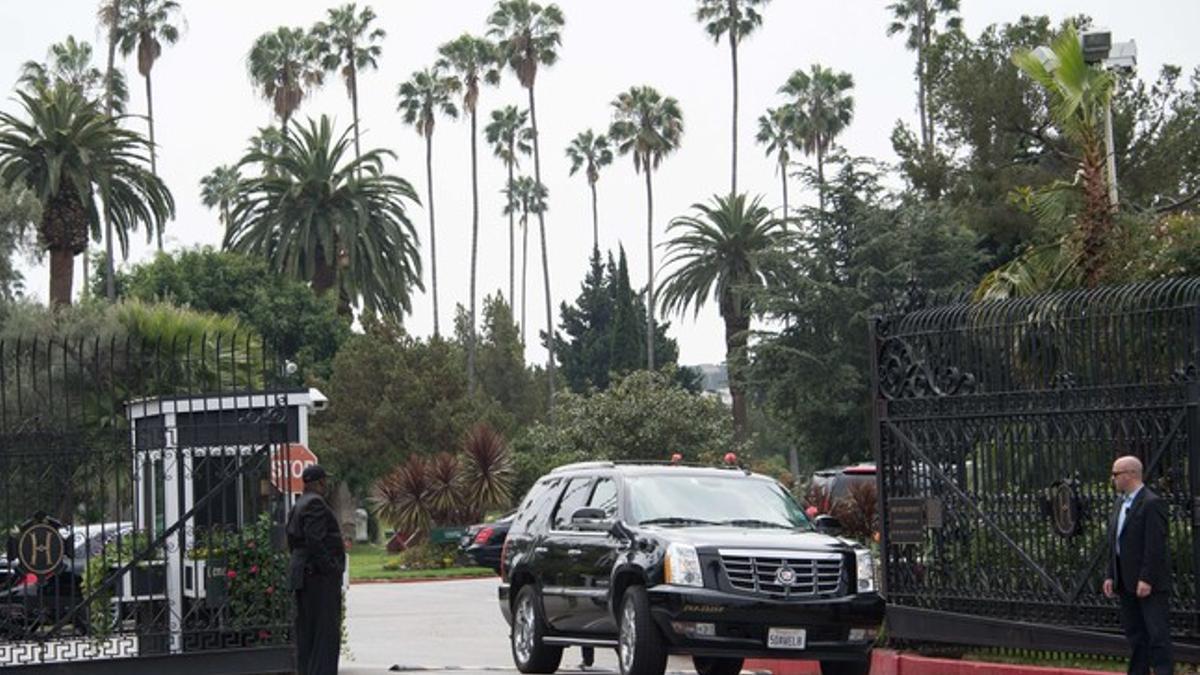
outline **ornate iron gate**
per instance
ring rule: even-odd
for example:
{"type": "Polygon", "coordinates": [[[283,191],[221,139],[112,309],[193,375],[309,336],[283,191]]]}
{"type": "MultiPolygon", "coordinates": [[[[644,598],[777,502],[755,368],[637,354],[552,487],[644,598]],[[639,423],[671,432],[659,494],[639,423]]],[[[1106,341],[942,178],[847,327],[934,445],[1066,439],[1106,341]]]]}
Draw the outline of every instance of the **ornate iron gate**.
{"type": "MultiPolygon", "coordinates": [[[[1020,300],[918,307],[874,320],[871,327],[874,403],[873,441],[879,472],[882,542],[891,635],[927,641],[1123,654],[1126,646],[1099,633],[1119,631],[1116,602],[1103,597],[1107,522],[1116,500],[1108,477],[1112,460],[1127,453],[1140,457],[1147,468],[1147,483],[1170,504],[1170,556],[1175,580],[1169,615],[1176,639],[1200,639],[1196,574],[1200,553],[1200,387],[1196,381],[1200,350],[1200,280],[1173,281],[1061,293],[1020,300]]],[[[1194,660],[1197,652],[1184,646],[1179,655],[1194,660]]]]}
{"type": "Polygon", "coordinates": [[[0,342],[0,522],[8,545],[0,565],[0,668],[53,670],[69,663],[72,672],[288,672],[293,668],[290,644],[291,598],[285,587],[286,558],[281,548],[281,525],[288,506],[289,450],[305,431],[307,391],[287,388],[274,358],[255,337],[204,336],[168,344],[150,344],[133,340],[61,339],[0,342]]]}

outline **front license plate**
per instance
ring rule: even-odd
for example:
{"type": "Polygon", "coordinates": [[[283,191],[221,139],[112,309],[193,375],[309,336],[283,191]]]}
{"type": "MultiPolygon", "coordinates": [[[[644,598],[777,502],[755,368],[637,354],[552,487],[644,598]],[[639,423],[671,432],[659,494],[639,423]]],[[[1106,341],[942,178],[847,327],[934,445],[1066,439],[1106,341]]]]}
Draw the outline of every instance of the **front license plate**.
{"type": "Polygon", "coordinates": [[[767,646],[772,649],[805,649],[806,645],[806,629],[801,629],[769,628],[767,646]]]}

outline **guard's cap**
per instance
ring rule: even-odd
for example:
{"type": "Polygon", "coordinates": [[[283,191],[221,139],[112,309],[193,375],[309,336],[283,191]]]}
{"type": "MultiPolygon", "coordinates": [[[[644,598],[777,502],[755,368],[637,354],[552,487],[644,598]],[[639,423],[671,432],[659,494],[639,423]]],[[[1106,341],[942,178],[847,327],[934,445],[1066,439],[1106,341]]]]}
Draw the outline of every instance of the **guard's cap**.
{"type": "Polygon", "coordinates": [[[329,476],[328,472],[321,466],[317,464],[313,464],[305,467],[302,473],[301,478],[304,483],[309,483],[324,479],[329,476]]]}

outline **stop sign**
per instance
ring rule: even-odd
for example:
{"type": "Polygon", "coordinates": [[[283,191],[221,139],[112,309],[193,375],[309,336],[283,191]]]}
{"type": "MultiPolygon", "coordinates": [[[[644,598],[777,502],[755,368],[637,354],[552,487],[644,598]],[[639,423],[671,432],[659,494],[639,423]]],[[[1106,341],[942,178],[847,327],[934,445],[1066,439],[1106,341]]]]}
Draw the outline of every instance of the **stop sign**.
{"type": "Polygon", "coordinates": [[[296,493],[303,493],[302,473],[306,467],[318,463],[317,457],[305,446],[301,444],[289,444],[275,449],[272,454],[272,482],[281,492],[296,493]]]}

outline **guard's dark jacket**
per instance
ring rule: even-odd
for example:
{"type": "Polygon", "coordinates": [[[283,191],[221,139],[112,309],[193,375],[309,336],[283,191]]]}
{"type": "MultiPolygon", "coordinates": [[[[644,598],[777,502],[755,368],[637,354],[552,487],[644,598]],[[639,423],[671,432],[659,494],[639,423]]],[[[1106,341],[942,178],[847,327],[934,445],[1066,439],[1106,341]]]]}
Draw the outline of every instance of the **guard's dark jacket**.
{"type": "Polygon", "coordinates": [[[1171,580],[1168,555],[1166,549],[1168,537],[1168,519],[1166,503],[1147,487],[1143,487],[1131,503],[1120,537],[1120,555],[1116,551],[1117,529],[1119,513],[1122,502],[1118,501],[1110,520],[1108,534],[1110,552],[1107,577],[1113,579],[1116,590],[1131,593],[1135,592],[1139,580],[1147,582],[1155,593],[1171,591],[1171,580]]]}
{"type": "Polygon", "coordinates": [[[306,493],[299,497],[292,510],[287,527],[288,544],[291,555],[289,578],[292,590],[298,591],[303,589],[306,575],[334,576],[340,578],[344,570],[345,550],[339,526],[332,510],[321,496],[315,493],[306,493]]]}
{"type": "Polygon", "coordinates": [[[337,675],[340,649],[341,581],[345,563],[345,550],[339,526],[332,510],[321,496],[315,493],[306,493],[297,500],[289,517],[287,529],[289,547],[291,551],[289,582],[296,599],[296,618],[295,633],[298,675],[337,675]]]}

